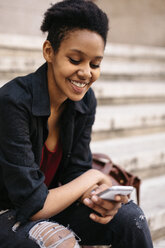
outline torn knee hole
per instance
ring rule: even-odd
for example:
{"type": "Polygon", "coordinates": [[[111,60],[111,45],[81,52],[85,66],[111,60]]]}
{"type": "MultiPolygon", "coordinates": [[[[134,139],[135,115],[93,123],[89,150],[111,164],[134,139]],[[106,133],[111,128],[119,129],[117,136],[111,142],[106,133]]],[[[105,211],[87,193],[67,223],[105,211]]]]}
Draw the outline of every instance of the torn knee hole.
{"type": "Polygon", "coordinates": [[[57,248],[67,247],[69,248],[74,247],[77,242],[72,232],[65,227],[56,223],[46,221],[42,221],[33,226],[29,232],[29,237],[35,241],[40,247],[45,248],[52,248],[59,247],[57,248]]]}

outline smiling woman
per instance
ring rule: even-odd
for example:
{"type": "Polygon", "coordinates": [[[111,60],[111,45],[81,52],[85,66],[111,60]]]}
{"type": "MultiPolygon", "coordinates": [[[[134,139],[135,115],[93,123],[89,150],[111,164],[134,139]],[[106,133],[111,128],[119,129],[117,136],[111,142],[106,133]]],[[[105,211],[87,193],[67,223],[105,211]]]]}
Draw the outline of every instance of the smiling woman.
{"type": "Polygon", "coordinates": [[[0,173],[0,243],[5,248],[41,247],[46,248],[79,247],[78,241],[83,245],[111,245],[116,248],[152,248],[152,243],[145,216],[137,229],[136,220],[144,214],[137,205],[131,202],[124,205],[123,202],[127,202],[127,197],[116,196],[115,201],[109,201],[99,198],[97,194],[112,186],[108,177],[99,171],[91,168],[92,156],[90,149],[91,132],[95,117],[96,107],[96,100],[91,86],[98,78],[100,74],[100,65],[103,57],[108,28],[108,20],[106,14],[91,1],[75,0],[65,0],[53,5],[46,11],[41,28],[42,32],[48,32],[47,38],[43,45],[43,54],[46,61],[37,71],[26,76],[15,78],[0,89],[0,173]]]}

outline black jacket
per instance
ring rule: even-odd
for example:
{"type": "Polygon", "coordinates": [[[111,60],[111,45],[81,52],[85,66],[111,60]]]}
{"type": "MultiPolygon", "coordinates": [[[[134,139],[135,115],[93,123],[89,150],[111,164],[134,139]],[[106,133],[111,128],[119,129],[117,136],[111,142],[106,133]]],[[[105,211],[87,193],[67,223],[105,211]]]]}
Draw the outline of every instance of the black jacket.
{"type": "MultiPolygon", "coordinates": [[[[17,221],[24,222],[32,215],[42,208],[48,193],[48,189],[44,183],[44,176],[40,169],[40,163],[42,151],[42,147],[48,135],[47,122],[50,112],[50,105],[47,84],[47,64],[43,64],[36,72],[23,77],[19,77],[9,82],[0,89],[0,209],[13,208],[17,211],[17,221]]],[[[62,145],[63,153],[62,159],[58,170],[50,187],[57,187],[59,183],[64,184],[70,181],[80,175],[91,167],[91,163],[92,159],[89,145],[91,137],[91,129],[94,121],[96,105],[96,100],[92,89],[89,89],[83,99],[77,103],[67,99],[66,107],[61,117],[61,126],[60,137],[62,145]]]]}

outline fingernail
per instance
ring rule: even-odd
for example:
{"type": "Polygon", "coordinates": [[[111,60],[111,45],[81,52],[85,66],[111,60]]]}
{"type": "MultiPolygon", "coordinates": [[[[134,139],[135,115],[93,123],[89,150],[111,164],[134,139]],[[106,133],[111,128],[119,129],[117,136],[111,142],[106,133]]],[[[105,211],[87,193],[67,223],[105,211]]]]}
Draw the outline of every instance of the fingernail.
{"type": "Polygon", "coordinates": [[[98,200],[98,198],[95,194],[93,197],[92,195],[92,200],[95,202],[99,201],[98,200]]]}
{"type": "Polygon", "coordinates": [[[94,220],[95,219],[95,215],[94,214],[90,214],[90,218],[94,220]]]}
{"type": "Polygon", "coordinates": [[[121,197],[117,195],[116,197],[115,195],[115,200],[118,201],[122,200],[121,199],[121,197]]]}
{"type": "Polygon", "coordinates": [[[91,204],[91,200],[89,198],[85,198],[83,202],[85,202],[83,203],[87,205],[91,204]]]}

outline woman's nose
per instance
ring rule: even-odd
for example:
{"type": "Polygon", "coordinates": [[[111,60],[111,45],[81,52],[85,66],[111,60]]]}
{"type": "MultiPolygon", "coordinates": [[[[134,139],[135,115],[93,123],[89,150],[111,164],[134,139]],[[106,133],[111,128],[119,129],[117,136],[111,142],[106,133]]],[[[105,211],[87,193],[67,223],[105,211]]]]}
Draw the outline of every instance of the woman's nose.
{"type": "Polygon", "coordinates": [[[77,75],[83,79],[89,79],[93,76],[92,75],[91,69],[89,65],[88,65],[81,67],[78,71],[77,73],[79,74],[77,75]]]}

